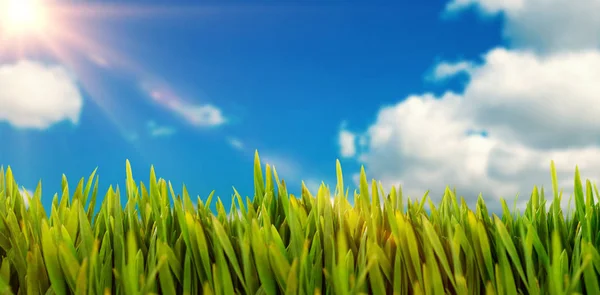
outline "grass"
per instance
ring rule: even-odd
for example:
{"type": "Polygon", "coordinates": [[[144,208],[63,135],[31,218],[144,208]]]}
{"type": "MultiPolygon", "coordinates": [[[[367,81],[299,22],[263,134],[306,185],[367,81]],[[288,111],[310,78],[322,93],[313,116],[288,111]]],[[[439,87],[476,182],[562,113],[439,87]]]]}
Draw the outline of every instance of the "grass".
{"type": "Polygon", "coordinates": [[[560,207],[562,195],[558,190],[555,169],[552,163],[552,202],[547,211],[545,191],[534,188],[524,212],[511,211],[503,200],[503,216],[489,215],[482,197],[478,200],[475,210],[469,209],[464,200],[448,189],[437,206],[425,195],[421,201],[404,200],[401,190],[392,189],[387,194],[376,181],[368,182],[365,173],[361,170],[359,190],[354,193],[354,206],[349,203],[339,162],[337,162],[337,184],[334,189],[335,199],[331,204],[329,187],[322,185],[315,197],[303,186],[300,198],[287,193],[285,183],[269,165],[264,171],[256,154],[254,173],[254,198],[244,198],[236,192],[228,215],[220,199],[216,200],[216,214],[209,210],[213,195],[194,204],[184,186],[182,194],[176,194],[170,183],[156,177],[152,168],[147,184],[135,182],[128,161],[126,168],[127,176],[125,190],[110,187],[104,195],[99,211],[94,210],[98,199],[98,179],[94,171],[87,180],[81,179],[75,191],[70,193],[64,177],[62,196],[55,195],[49,216],[41,204],[41,184],[37,187],[26,208],[10,168],[0,171],[0,294],[521,294],[600,294],[599,280],[600,256],[598,252],[600,221],[597,188],[588,180],[583,187],[577,169],[575,173],[574,213],[565,217],[560,207]],[[128,199],[124,208],[120,202],[122,193],[128,199]]]}

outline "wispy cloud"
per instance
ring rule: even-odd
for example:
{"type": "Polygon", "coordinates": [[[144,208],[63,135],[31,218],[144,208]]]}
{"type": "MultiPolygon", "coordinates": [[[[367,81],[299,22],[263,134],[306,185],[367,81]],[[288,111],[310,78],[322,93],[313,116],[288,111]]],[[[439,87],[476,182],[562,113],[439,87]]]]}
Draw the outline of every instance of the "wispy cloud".
{"type": "Polygon", "coordinates": [[[220,109],[214,106],[210,105],[193,105],[181,103],[172,103],[172,109],[180,114],[185,118],[193,125],[202,127],[213,126],[217,126],[225,123],[225,118],[224,118],[220,109]]]}
{"type": "Polygon", "coordinates": [[[226,123],[226,119],[219,108],[210,104],[203,104],[193,103],[183,99],[177,95],[163,83],[144,81],[141,86],[148,96],[156,102],[174,113],[191,125],[198,127],[212,127],[221,125],[226,123]]]}
{"type": "Polygon", "coordinates": [[[235,148],[239,150],[243,150],[244,149],[244,145],[242,141],[237,138],[233,137],[228,137],[227,140],[230,145],[235,148]]]}
{"type": "Polygon", "coordinates": [[[88,55],[88,59],[96,65],[102,68],[110,68],[110,65],[106,59],[102,56],[98,54],[93,54],[93,53],[88,55]]]}
{"type": "Polygon", "coordinates": [[[476,67],[472,62],[464,61],[463,61],[453,63],[449,62],[441,62],[437,64],[432,72],[427,78],[429,80],[438,81],[442,81],[462,73],[468,74],[476,67]]]}
{"type": "Polygon", "coordinates": [[[150,135],[154,137],[161,137],[173,135],[175,132],[176,134],[176,129],[172,127],[164,126],[160,126],[154,121],[149,121],[147,124],[149,131],[150,135]]]}

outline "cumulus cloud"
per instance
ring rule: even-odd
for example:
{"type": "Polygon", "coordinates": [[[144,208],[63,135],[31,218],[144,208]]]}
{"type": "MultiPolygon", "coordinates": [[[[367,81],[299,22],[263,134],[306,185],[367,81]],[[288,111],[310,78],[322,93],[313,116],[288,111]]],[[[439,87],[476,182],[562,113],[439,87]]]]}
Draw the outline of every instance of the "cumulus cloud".
{"type": "MultiPolygon", "coordinates": [[[[458,63],[441,62],[433,71],[433,76],[445,79],[464,73],[470,78],[462,93],[447,92],[439,96],[428,93],[410,96],[394,105],[384,106],[378,113],[375,121],[358,136],[366,141],[364,151],[356,158],[366,166],[369,176],[381,180],[385,186],[402,185],[403,191],[413,198],[421,197],[427,189],[434,200],[440,200],[446,185],[456,187],[458,194],[464,196],[470,205],[474,205],[480,192],[495,213],[501,210],[497,198],[504,197],[511,204],[517,193],[521,200],[528,199],[534,185],[544,186],[547,198],[551,196],[550,160],[555,161],[560,186],[565,192],[562,205],[565,209],[573,188],[575,166],[578,165],[583,179],[600,180],[600,107],[597,102],[600,94],[600,19],[592,15],[590,11],[600,11],[600,1],[525,0],[520,1],[472,0],[455,0],[448,4],[447,11],[459,11],[473,5],[486,14],[502,13],[505,18],[505,33],[513,47],[492,49],[484,55],[480,65],[465,60],[458,63]]],[[[519,202],[518,207],[524,208],[525,203],[519,202]]]]}
{"type": "Polygon", "coordinates": [[[460,116],[461,97],[452,93],[448,93],[438,99],[429,93],[422,96],[412,96],[397,104],[383,108],[379,113],[376,122],[367,130],[368,142],[368,150],[361,156],[361,160],[366,164],[368,176],[380,180],[388,189],[393,185],[402,185],[403,189],[411,198],[420,197],[427,190],[431,190],[433,198],[439,197],[447,185],[454,185],[464,193],[477,196],[479,188],[489,189],[497,187],[509,192],[510,188],[485,177],[489,152],[496,146],[497,142],[493,139],[466,133],[472,127],[472,123],[460,116]]]}
{"type": "Polygon", "coordinates": [[[341,148],[341,156],[344,157],[353,157],[356,153],[356,135],[351,132],[347,130],[341,130],[340,134],[339,135],[339,144],[341,148]]]}
{"type": "Polygon", "coordinates": [[[65,68],[55,65],[47,65],[30,61],[20,61],[13,64],[0,65],[0,121],[4,121],[18,128],[45,129],[59,122],[69,121],[77,125],[83,104],[83,99],[75,80],[65,68]]]}
{"type": "Polygon", "coordinates": [[[576,1],[566,0],[453,0],[446,6],[446,13],[456,13],[470,7],[474,7],[484,15],[495,15],[501,13],[505,19],[504,36],[515,46],[521,48],[530,48],[545,52],[592,49],[600,46],[600,18],[597,14],[600,9],[600,0],[580,0],[576,1]]]}
{"type": "Polygon", "coordinates": [[[492,207],[498,209],[500,204],[493,200],[502,197],[510,201],[518,194],[527,199],[534,185],[544,186],[549,194],[550,184],[549,165],[551,160],[555,161],[562,187],[568,189],[573,187],[573,173],[576,164],[580,164],[580,168],[583,177],[598,179],[600,168],[600,147],[575,146],[566,148],[539,148],[528,146],[491,133],[488,137],[467,132],[478,126],[476,118],[462,116],[464,107],[468,100],[465,96],[448,93],[439,98],[429,94],[418,96],[412,96],[395,105],[386,107],[379,112],[376,122],[370,126],[366,133],[368,137],[368,151],[361,156],[370,177],[378,178],[388,189],[393,185],[402,185],[404,192],[412,198],[419,198],[426,190],[430,190],[430,195],[435,201],[440,199],[446,186],[452,186],[473,205],[481,192],[492,207]]]}
{"type": "Polygon", "coordinates": [[[572,53],[558,53],[543,58],[529,52],[511,51],[496,49],[486,55],[485,64],[472,71],[471,80],[464,93],[463,113],[491,134],[499,137],[506,141],[517,141],[534,148],[548,149],[565,148],[572,146],[590,146],[600,144],[600,106],[597,102],[600,88],[600,51],[592,51],[572,53]]]}

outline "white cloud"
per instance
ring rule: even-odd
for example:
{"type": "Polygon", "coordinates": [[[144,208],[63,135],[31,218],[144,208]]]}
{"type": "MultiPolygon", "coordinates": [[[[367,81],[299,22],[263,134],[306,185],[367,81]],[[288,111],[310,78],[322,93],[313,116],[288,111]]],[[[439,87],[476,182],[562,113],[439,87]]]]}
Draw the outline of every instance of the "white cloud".
{"type": "Polygon", "coordinates": [[[193,125],[198,126],[216,126],[225,123],[225,119],[222,114],[221,110],[211,105],[188,105],[183,103],[179,104],[175,103],[172,109],[179,113],[185,118],[193,125]]]}
{"type": "Polygon", "coordinates": [[[464,92],[463,115],[473,119],[479,127],[504,140],[520,142],[528,146],[547,149],[556,148],[566,148],[570,146],[587,146],[600,144],[600,105],[598,101],[600,90],[600,51],[592,51],[573,53],[559,53],[546,57],[540,57],[528,52],[511,51],[496,49],[486,55],[486,63],[473,71],[470,83],[464,92]]]}
{"type": "Polygon", "coordinates": [[[515,11],[521,9],[524,5],[527,0],[453,0],[446,5],[446,10],[450,12],[457,12],[465,9],[474,6],[478,8],[483,12],[489,14],[493,14],[497,13],[501,11],[515,11]]]}
{"type": "Polygon", "coordinates": [[[393,185],[402,185],[405,192],[413,198],[421,196],[427,189],[431,189],[434,197],[442,193],[445,185],[452,184],[464,190],[477,182],[478,186],[493,187],[495,185],[479,175],[485,174],[487,156],[496,143],[492,140],[477,136],[468,136],[466,132],[470,127],[470,123],[459,116],[461,97],[452,93],[448,93],[440,99],[428,94],[420,97],[412,96],[394,106],[383,108],[379,113],[376,121],[368,130],[368,151],[360,157],[366,163],[368,177],[380,180],[388,190],[393,185]]]}
{"type": "Polygon", "coordinates": [[[352,132],[345,130],[341,130],[340,134],[339,135],[339,144],[341,148],[341,156],[344,157],[353,157],[356,153],[356,136],[352,132]]]}
{"type": "Polygon", "coordinates": [[[550,161],[555,160],[561,188],[565,188],[564,206],[572,189],[575,165],[579,165],[583,179],[600,180],[600,108],[597,103],[600,90],[600,53],[592,51],[573,53],[558,53],[543,57],[524,51],[511,51],[496,49],[488,53],[483,64],[470,71],[470,81],[462,94],[449,92],[439,97],[429,94],[409,97],[395,105],[385,107],[380,110],[376,120],[365,133],[368,139],[367,151],[358,157],[366,164],[368,175],[381,180],[386,187],[401,184],[405,192],[413,198],[422,196],[429,188],[432,198],[439,200],[446,185],[456,186],[458,192],[474,205],[480,191],[495,210],[500,208],[494,198],[505,197],[510,205],[517,192],[521,200],[528,199],[534,185],[544,185],[547,195],[551,197],[550,161]],[[470,133],[471,130],[485,130],[488,136],[470,133]]]}
{"type": "Polygon", "coordinates": [[[68,120],[75,124],[78,123],[83,103],[82,96],[74,79],[66,69],[60,66],[50,66],[30,61],[20,61],[14,64],[0,65],[0,121],[6,121],[15,127],[22,128],[45,129],[56,123],[68,120]]]}
{"type": "Polygon", "coordinates": [[[443,80],[451,77],[460,73],[468,73],[474,68],[474,64],[470,62],[464,61],[453,63],[446,62],[442,62],[437,65],[431,75],[431,79],[436,80],[443,80]]]}
{"type": "Polygon", "coordinates": [[[428,188],[433,198],[438,201],[447,185],[455,186],[459,194],[464,196],[470,205],[474,205],[480,192],[495,213],[501,209],[497,197],[504,197],[511,208],[516,193],[520,196],[519,208],[524,208],[524,200],[528,199],[534,185],[543,186],[547,197],[551,197],[550,161],[555,160],[560,188],[564,189],[562,205],[564,209],[573,190],[574,166],[579,165],[582,179],[600,180],[600,107],[598,103],[600,94],[600,19],[595,15],[600,9],[600,0],[567,1],[563,0],[453,0],[446,6],[446,12],[455,13],[474,5],[484,15],[500,14],[505,18],[504,33],[511,45],[510,49],[496,48],[485,54],[483,62],[478,65],[465,61],[457,63],[440,63],[433,72],[433,77],[449,78],[458,73],[465,73],[470,77],[463,93],[448,92],[439,97],[429,94],[411,96],[396,104],[380,109],[376,121],[358,138],[367,137],[367,145],[357,158],[366,166],[369,178],[379,179],[387,186],[402,184],[404,192],[413,198],[422,196],[428,188]],[[471,131],[485,131],[485,136],[471,131]]]}
{"type": "Polygon", "coordinates": [[[233,137],[229,137],[227,140],[230,145],[235,148],[239,150],[242,150],[244,147],[244,145],[241,140],[238,139],[233,137]]]}
{"type": "Polygon", "coordinates": [[[575,1],[569,0],[454,0],[447,5],[446,12],[455,13],[470,7],[476,7],[483,15],[494,15],[500,13],[505,17],[504,35],[513,45],[522,48],[533,48],[539,51],[546,52],[597,48],[600,44],[600,18],[597,13],[600,9],[600,0],[579,0],[575,1]]]}
{"type": "Polygon", "coordinates": [[[156,122],[152,121],[148,121],[148,128],[151,136],[156,137],[161,137],[173,135],[176,131],[176,129],[171,127],[163,126],[159,126],[156,122]]]}
{"type": "Polygon", "coordinates": [[[199,104],[190,102],[182,99],[172,91],[169,88],[165,83],[148,80],[141,83],[141,87],[153,100],[181,117],[193,126],[202,127],[209,127],[218,126],[226,123],[226,119],[219,108],[209,104],[199,104]]]}

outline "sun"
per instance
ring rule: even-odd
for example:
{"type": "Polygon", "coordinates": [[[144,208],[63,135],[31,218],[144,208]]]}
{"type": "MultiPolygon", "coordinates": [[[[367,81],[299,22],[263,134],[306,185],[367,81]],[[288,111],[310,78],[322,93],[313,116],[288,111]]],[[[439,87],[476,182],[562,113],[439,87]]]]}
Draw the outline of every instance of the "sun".
{"type": "Polygon", "coordinates": [[[0,25],[4,32],[13,35],[21,35],[33,33],[40,33],[47,25],[47,13],[44,1],[42,0],[0,0],[0,25]]]}

